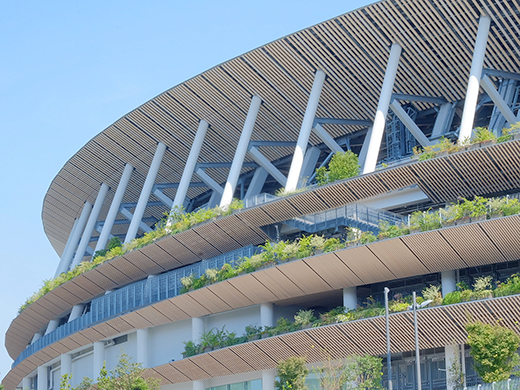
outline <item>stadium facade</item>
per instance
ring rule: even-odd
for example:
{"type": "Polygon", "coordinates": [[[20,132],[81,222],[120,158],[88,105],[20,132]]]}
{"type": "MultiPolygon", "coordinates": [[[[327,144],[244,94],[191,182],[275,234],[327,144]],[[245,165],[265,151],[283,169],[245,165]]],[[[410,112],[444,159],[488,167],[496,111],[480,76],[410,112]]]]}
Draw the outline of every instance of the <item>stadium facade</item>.
{"type": "MultiPolygon", "coordinates": [[[[519,216],[502,217],[401,236],[278,264],[181,294],[180,278],[256,253],[258,245],[312,233],[339,237],[347,226],[361,228],[370,225],[369,213],[404,220],[411,211],[442,207],[460,198],[511,196],[520,192],[520,140],[477,146],[425,161],[410,158],[414,146],[427,146],[444,137],[453,140],[470,138],[476,126],[487,126],[500,136],[501,129],[520,120],[520,9],[517,0],[387,0],[344,14],[268,44],[219,65],[163,93],[116,121],[72,156],[52,182],[44,200],[42,216],[46,234],[61,259],[56,276],[88,260],[115,235],[126,243],[154,229],[165,213],[178,206],[190,211],[205,207],[228,206],[235,197],[243,200],[246,207],[116,257],[48,292],[13,319],[4,343],[15,363],[3,380],[6,389],[57,390],[60,376],[71,372],[73,386],[85,376],[96,377],[104,361],[111,369],[122,350],[147,368],[147,374],[160,378],[163,389],[272,389],[276,362],[291,356],[306,355],[309,362],[323,361],[323,350],[336,360],[359,353],[386,355],[385,318],[376,317],[297,331],[251,341],[184,358],[184,341],[197,341],[205,330],[222,328],[242,334],[246,325],[271,326],[281,317],[291,318],[298,310],[312,308],[319,313],[341,305],[351,309],[371,296],[380,300],[385,286],[394,294],[421,290],[431,284],[442,284],[443,295],[454,290],[458,280],[471,284],[476,276],[492,275],[500,281],[520,270],[519,216]],[[358,176],[321,186],[314,185],[316,167],[326,166],[333,154],[348,149],[359,155],[362,171],[358,176]],[[273,196],[281,186],[292,196],[273,196]]],[[[422,388],[446,389],[446,364],[451,358],[460,359],[468,384],[478,383],[465,345],[465,316],[492,323],[501,318],[503,325],[516,329],[520,297],[510,296],[419,310],[422,388]]],[[[390,315],[394,389],[415,389],[413,320],[409,311],[390,315]]]]}

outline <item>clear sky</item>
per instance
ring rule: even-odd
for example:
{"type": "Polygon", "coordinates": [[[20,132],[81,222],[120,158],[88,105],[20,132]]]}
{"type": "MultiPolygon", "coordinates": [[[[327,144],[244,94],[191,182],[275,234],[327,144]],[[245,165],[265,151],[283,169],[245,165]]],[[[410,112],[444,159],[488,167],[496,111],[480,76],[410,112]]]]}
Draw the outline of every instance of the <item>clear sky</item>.
{"type": "MultiPolygon", "coordinates": [[[[66,161],[94,136],[123,115],[160,93],[189,78],[222,62],[283,36],[367,4],[367,0],[326,0],[321,2],[305,0],[219,1],[91,1],[38,1],[34,0],[20,1],[2,1],[0,17],[0,117],[1,150],[0,161],[2,168],[0,191],[0,284],[0,329],[2,337],[24,300],[40,287],[42,280],[53,276],[59,259],[44,234],[41,219],[42,202],[50,183],[66,161]]],[[[12,361],[3,347],[0,351],[0,379],[8,373],[12,361]]]]}

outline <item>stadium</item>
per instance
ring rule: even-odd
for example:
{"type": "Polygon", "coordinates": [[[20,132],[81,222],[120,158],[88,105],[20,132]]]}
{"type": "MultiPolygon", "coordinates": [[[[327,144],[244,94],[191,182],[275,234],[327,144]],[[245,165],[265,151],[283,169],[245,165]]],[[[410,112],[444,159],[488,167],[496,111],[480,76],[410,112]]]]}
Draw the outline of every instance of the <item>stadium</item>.
{"type": "MultiPolygon", "coordinates": [[[[504,284],[520,270],[519,220],[520,158],[520,7],[516,0],[384,0],[326,21],[237,56],[168,90],[128,113],[97,135],[65,163],[45,194],[42,215],[46,235],[60,257],[53,285],[28,300],[7,331],[4,344],[14,363],[2,382],[6,389],[56,390],[63,374],[71,374],[73,387],[84,377],[97,378],[103,365],[113,368],[123,350],[170,390],[273,390],[277,362],[293,356],[305,356],[310,364],[324,361],[323,351],[334,360],[364,353],[387,358],[386,320],[381,314],[340,321],[326,321],[338,306],[353,312],[370,304],[380,310],[386,286],[393,301],[438,285],[443,297],[484,277],[504,284]],[[338,179],[334,175],[335,161],[356,155],[355,173],[338,179]],[[321,320],[294,326],[309,310],[321,320]],[[226,337],[212,344],[205,340],[219,332],[226,337]],[[485,211],[468,210],[481,204],[485,211]]],[[[427,306],[418,310],[421,383],[424,389],[449,389],[447,368],[452,360],[460,362],[467,387],[481,382],[473,368],[464,325],[470,317],[483,323],[500,323],[520,333],[516,320],[520,314],[520,295],[481,295],[476,299],[427,306]]],[[[389,314],[393,389],[417,389],[413,312],[403,309],[389,314]]],[[[388,387],[388,368],[385,362],[383,384],[388,387]]]]}

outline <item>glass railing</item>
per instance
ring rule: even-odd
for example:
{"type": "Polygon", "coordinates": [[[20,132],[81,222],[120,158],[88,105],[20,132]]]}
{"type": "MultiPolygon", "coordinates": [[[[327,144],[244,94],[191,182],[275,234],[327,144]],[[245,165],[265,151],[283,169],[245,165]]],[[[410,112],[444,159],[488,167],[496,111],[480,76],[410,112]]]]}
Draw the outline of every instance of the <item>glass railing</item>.
{"type": "Polygon", "coordinates": [[[29,356],[61,339],[95,324],[105,321],[110,318],[153,303],[179,295],[182,288],[181,278],[191,275],[199,278],[207,269],[214,268],[220,269],[226,262],[233,265],[242,257],[250,257],[259,251],[259,248],[251,245],[205,260],[170,271],[126,286],[93,300],[91,304],[90,311],[75,319],[60,326],[50,333],[45,335],[28,346],[17,358],[12,365],[12,369],[29,356]]]}

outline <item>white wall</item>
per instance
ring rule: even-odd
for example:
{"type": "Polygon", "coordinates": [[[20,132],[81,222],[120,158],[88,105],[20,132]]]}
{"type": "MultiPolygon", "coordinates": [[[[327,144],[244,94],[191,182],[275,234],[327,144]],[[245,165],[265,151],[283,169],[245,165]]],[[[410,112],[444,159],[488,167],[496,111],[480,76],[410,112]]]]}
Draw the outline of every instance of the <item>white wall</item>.
{"type": "MultiPolygon", "coordinates": [[[[72,378],[70,382],[72,386],[77,386],[81,382],[84,377],[92,378],[93,373],[93,354],[89,352],[89,354],[80,357],[80,358],[72,360],[72,378]]],[[[93,378],[95,380],[98,378],[93,378]]]]}
{"type": "Polygon", "coordinates": [[[113,346],[105,347],[105,357],[106,367],[109,371],[114,368],[117,364],[120,356],[124,353],[131,357],[131,362],[136,363],[143,363],[136,360],[137,353],[136,336],[136,331],[127,335],[127,341],[123,343],[119,344],[113,346]]]}
{"type": "Polygon", "coordinates": [[[256,325],[260,325],[260,306],[255,306],[234,310],[205,317],[205,327],[206,331],[215,328],[220,329],[224,326],[227,331],[232,332],[236,332],[239,337],[245,333],[245,327],[252,324],[256,325]]]}
{"type": "Polygon", "coordinates": [[[184,349],[183,341],[189,341],[191,338],[191,319],[159,326],[149,329],[149,363],[151,367],[162,365],[174,360],[181,360],[184,349]]]}

